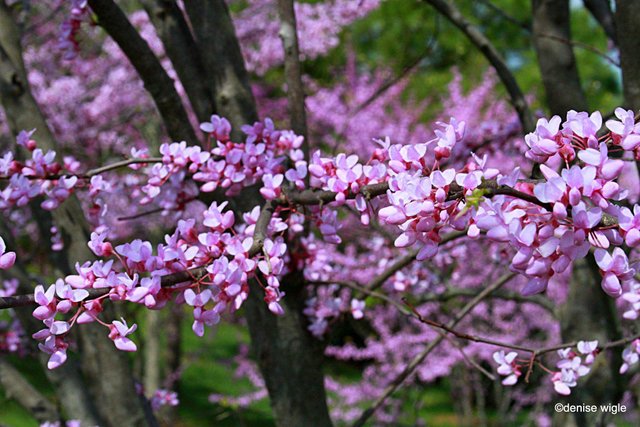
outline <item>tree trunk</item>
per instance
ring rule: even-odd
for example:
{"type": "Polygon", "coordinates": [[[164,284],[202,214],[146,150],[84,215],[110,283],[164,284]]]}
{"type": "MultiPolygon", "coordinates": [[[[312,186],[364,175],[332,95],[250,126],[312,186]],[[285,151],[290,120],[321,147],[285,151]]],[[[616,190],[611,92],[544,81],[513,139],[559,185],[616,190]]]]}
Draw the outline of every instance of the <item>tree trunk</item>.
{"type": "Polygon", "coordinates": [[[572,109],[580,111],[588,109],[587,101],[581,86],[575,58],[570,41],[571,40],[569,6],[569,0],[532,0],[533,24],[533,41],[536,52],[547,99],[547,104],[553,114],[563,114],[572,109]]]}
{"type": "Polygon", "coordinates": [[[640,16],[640,2],[636,0],[616,0],[616,25],[623,84],[624,102],[625,107],[638,111],[640,107],[640,27],[637,22],[640,16]]]}
{"type": "MultiPolygon", "coordinates": [[[[305,290],[301,272],[295,272],[282,279],[281,288],[286,294],[282,301],[285,311],[285,316],[276,317],[262,300],[260,285],[252,281],[250,295],[245,305],[253,349],[266,384],[277,424],[282,427],[295,426],[331,426],[322,371],[323,348],[311,336],[306,328],[306,320],[302,312],[304,308],[305,290]]],[[[229,119],[234,129],[233,138],[241,138],[240,126],[255,121],[257,116],[254,100],[234,27],[224,0],[186,0],[185,5],[205,69],[210,73],[209,78],[214,82],[216,113],[229,119]]],[[[255,187],[244,191],[235,201],[235,213],[245,212],[264,201],[255,187]]]]}
{"type": "Polygon", "coordinates": [[[302,312],[305,305],[306,294],[304,282],[299,271],[284,278],[280,287],[286,294],[282,301],[285,315],[278,317],[271,313],[260,296],[260,288],[255,282],[249,297],[245,304],[252,345],[269,393],[277,425],[281,427],[323,427],[332,425],[328,412],[322,367],[323,349],[319,341],[313,338],[306,328],[307,320],[302,312]]]}

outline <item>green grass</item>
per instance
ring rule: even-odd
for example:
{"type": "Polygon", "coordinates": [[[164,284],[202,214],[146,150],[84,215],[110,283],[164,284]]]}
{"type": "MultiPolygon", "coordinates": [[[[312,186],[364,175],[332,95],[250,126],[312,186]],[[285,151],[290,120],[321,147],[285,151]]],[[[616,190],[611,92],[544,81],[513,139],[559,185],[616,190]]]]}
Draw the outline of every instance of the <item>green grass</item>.
{"type": "Polygon", "coordinates": [[[0,424],[11,427],[37,427],[38,424],[29,413],[18,404],[11,400],[7,400],[3,395],[0,399],[0,424]]]}
{"type": "Polygon", "coordinates": [[[209,420],[216,420],[216,426],[275,426],[267,399],[257,402],[246,408],[236,408],[210,403],[207,397],[213,393],[234,396],[238,396],[255,390],[247,379],[239,379],[234,376],[234,367],[230,360],[237,354],[240,344],[248,344],[248,333],[240,326],[229,324],[221,324],[202,339],[195,336],[187,323],[183,335],[185,352],[188,362],[181,379],[179,417],[181,426],[201,426],[209,420]],[[191,359],[191,354],[199,355],[191,359]]]}

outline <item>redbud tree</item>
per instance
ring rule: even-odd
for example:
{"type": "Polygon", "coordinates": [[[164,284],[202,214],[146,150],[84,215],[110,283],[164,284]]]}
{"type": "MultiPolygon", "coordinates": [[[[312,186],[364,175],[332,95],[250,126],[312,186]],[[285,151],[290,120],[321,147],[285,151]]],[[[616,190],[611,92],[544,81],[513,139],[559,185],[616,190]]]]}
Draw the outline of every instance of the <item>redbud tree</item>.
{"type": "MultiPolygon", "coordinates": [[[[533,41],[547,108],[534,113],[508,62],[478,24],[449,0],[426,0],[415,6],[459,30],[460,41],[476,48],[491,67],[479,85],[466,92],[457,69],[435,119],[426,121],[430,102],[414,95],[411,81],[438,41],[435,33],[424,54],[398,73],[383,64],[367,69],[342,33],[347,27],[394,2],[338,0],[306,3],[288,0],[229,2],[223,0],[114,2],[110,0],[23,2],[0,0],[0,94],[3,137],[0,161],[0,308],[9,313],[0,324],[0,351],[40,361],[57,397],[55,402],[39,391],[6,360],[0,358],[0,384],[43,425],[157,425],[161,408],[179,405],[180,356],[174,352],[165,387],[156,380],[135,381],[128,353],[153,354],[154,337],[186,320],[199,338],[222,322],[247,322],[252,351],[241,350],[236,359],[237,373],[253,382],[255,392],[242,396],[210,395],[210,402],[242,407],[268,396],[277,426],[391,425],[411,419],[406,401],[427,384],[448,378],[452,389],[474,394],[479,421],[486,423],[485,407],[499,408],[506,419],[520,412],[537,423],[570,422],[574,414],[552,414],[554,402],[636,405],[635,377],[640,356],[640,336],[634,324],[640,312],[636,246],[640,245],[637,161],[640,157],[640,65],[637,58],[639,5],[630,1],[592,1],[584,3],[619,60],[596,51],[621,68],[624,102],[613,111],[591,111],[577,70],[568,1],[533,1],[525,24],[492,4],[491,13],[521,28],[533,41]],[[340,48],[344,56],[331,70],[341,78],[328,79],[303,72],[305,63],[330,60],[340,48]],[[322,371],[325,361],[357,366],[360,381],[347,383],[322,371]],[[484,401],[487,389],[495,391],[495,402],[484,401]],[[494,93],[504,89],[508,103],[494,93]]],[[[575,423],[595,423],[603,414],[575,414],[575,423]]]]}

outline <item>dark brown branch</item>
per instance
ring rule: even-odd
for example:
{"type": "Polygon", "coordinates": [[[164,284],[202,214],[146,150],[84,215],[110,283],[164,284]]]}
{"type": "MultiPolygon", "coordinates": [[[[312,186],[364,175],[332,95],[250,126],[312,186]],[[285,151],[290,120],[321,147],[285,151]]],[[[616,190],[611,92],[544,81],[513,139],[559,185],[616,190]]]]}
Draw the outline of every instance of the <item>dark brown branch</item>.
{"type": "Polygon", "coordinates": [[[215,112],[215,106],[213,90],[209,81],[205,78],[206,74],[194,39],[188,24],[182,12],[174,0],[142,0],[142,3],[160,38],[189,99],[191,105],[199,120],[204,121],[208,120],[210,115],[215,112]]]}
{"type": "Polygon", "coordinates": [[[492,2],[488,0],[480,0],[479,2],[486,6],[494,12],[501,16],[506,20],[519,27],[523,29],[524,31],[529,32],[531,31],[531,23],[526,21],[522,21],[516,18],[508,13],[502,8],[496,5],[492,2]]]}
{"type": "Polygon", "coordinates": [[[617,45],[617,38],[615,22],[610,0],[582,0],[585,6],[603,29],[608,38],[612,40],[617,45]]]}
{"type": "Polygon", "coordinates": [[[369,106],[390,89],[403,80],[416,68],[425,57],[431,53],[432,49],[430,45],[426,51],[407,66],[397,75],[388,79],[380,85],[373,94],[349,113],[349,117],[353,117],[369,106]]]}
{"type": "Polygon", "coordinates": [[[563,116],[570,110],[584,111],[588,109],[588,104],[580,82],[576,60],[571,44],[567,44],[558,40],[571,41],[570,14],[569,0],[552,1],[546,0],[532,0],[533,26],[532,38],[536,53],[547,100],[551,113],[563,116]]]}
{"type": "MultiPolygon", "coordinates": [[[[567,348],[575,347],[578,345],[578,341],[567,342],[538,349],[530,347],[478,336],[461,332],[447,325],[424,318],[416,309],[404,301],[410,308],[413,316],[421,322],[434,328],[440,329],[458,338],[469,341],[487,344],[492,346],[527,352],[531,354],[529,369],[526,378],[527,383],[531,368],[537,357],[548,353],[567,348]]],[[[622,346],[640,338],[640,333],[632,336],[609,342],[597,348],[602,351],[608,349],[622,346]]]]}
{"type": "MultiPolygon", "coordinates": [[[[525,296],[517,292],[498,291],[493,294],[490,297],[494,299],[499,299],[513,301],[520,303],[530,303],[535,304],[543,308],[551,314],[554,315],[557,307],[555,303],[546,297],[539,295],[525,296]]],[[[454,289],[450,289],[441,294],[429,295],[420,298],[420,303],[435,301],[439,302],[461,297],[474,297],[478,294],[479,289],[458,288],[454,289]]]]}
{"type": "Polygon", "coordinates": [[[181,99],[176,90],[174,84],[149,46],[129,21],[126,15],[113,0],[88,0],[89,5],[98,18],[98,24],[103,27],[119,46],[136,70],[144,83],[145,87],[152,97],[167,129],[170,138],[175,141],[185,140],[194,144],[198,140],[191,125],[181,99]]]}
{"type": "Polygon", "coordinates": [[[527,133],[531,131],[535,128],[535,122],[526,100],[515,78],[511,72],[500,54],[495,47],[483,33],[469,21],[467,20],[454,4],[447,0],[422,0],[430,4],[451,22],[461,30],[466,36],[483,54],[495,69],[500,79],[505,86],[509,94],[511,103],[517,112],[524,132],[527,133]]]}
{"type": "Polygon", "coordinates": [[[214,91],[215,113],[227,118],[232,125],[232,138],[235,139],[241,136],[241,125],[254,122],[258,118],[243,58],[228,8],[224,0],[185,0],[184,5],[193,31],[194,37],[205,72],[205,80],[211,82],[214,91]]]}
{"type": "MultiPolygon", "coordinates": [[[[57,180],[63,177],[76,177],[79,179],[89,179],[94,176],[110,171],[125,167],[134,164],[162,163],[162,158],[143,158],[127,159],[110,164],[105,165],[88,171],[82,174],[60,174],[48,175],[44,177],[38,176],[25,176],[25,178],[32,180],[57,180]]],[[[0,180],[5,180],[10,179],[10,176],[0,176],[0,180]]]]}
{"type": "Polygon", "coordinates": [[[441,329],[446,332],[453,335],[458,338],[474,342],[477,342],[487,344],[494,346],[529,352],[535,352],[535,350],[529,347],[518,345],[483,337],[473,335],[461,332],[445,324],[424,318],[416,309],[405,301],[405,302],[410,308],[414,316],[421,322],[434,328],[441,329]]]}

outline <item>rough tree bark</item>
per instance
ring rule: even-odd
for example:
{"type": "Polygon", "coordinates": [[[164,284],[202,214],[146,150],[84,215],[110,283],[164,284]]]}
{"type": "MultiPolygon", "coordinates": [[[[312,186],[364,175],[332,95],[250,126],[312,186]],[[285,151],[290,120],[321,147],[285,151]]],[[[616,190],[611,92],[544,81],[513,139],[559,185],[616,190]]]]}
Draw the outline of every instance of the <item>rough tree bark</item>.
{"type": "Polygon", "coordinates": [[[183,86],[195,113],[200,121],[208,120],[215,108],[213,89],[210,83],[205,77],[205,71],[192,34],[188,24],[182,12],[174,0],[143,0],[142,3],[164,45],[167,55],[170,59],[183,86]]]}
{"type": "Polygon", "coordinates": [[[302,135],[305,139],[304,146],[305,156],[308,157],[309,153],[309,145],[306,121],[305,99],[299,50],[296,18],[294,4],[294,0],[278,0],[278,9],[281,23],[279,33],[283,46],[285,58],[285,78],[287,82],[287,96],[291,127],[298,135],[302,135]]]}
{"type": "Polygon", "coordinates": [[[140,75],[148,75],[152,77],[143,81],[146,90],[151,94],[157,108],[162,116],[169,135],[174,141],[184,140],[194,143],[197,139],[188,119],[186,112],[182,104],[182,100],[175,89],[173,81],[166,72],[155,55],[146,55],[150,48],[146,42],[130,23],[124,13],[115,2],[108,0],[89,0],[88,4],[97,16],[99,25],[103,27],[119,46],[140,75]]]}
{"type": "Polygon", "coordinates": [[[640,109],[640,27],[637,22],[640,16],[640,2],[635,0],[616,0],[616,17],[617,35],[623,83],[624,103],[625,107],[633,109],[636,111],[640,109]]]}
{"type": "Polygon", "coordinates": [[[537,54],[538,62],[547,98],[547,104],[553,114],[563,114],[571,109],[578,110],[587,110],[588,106],[581,86],[575,58],[572,47],[567,41],[571,40],[569,4],[569,0],[532,0],[533,26],[533,43],[537,54]]]}
{"type": "Polygon", "coordinates": [[[617,38],[615,20],[613,12],[611,8],[611,0],[583,0],[584,5],[598,22],[605,32],[608,38],[617,44],[617,38]]]}

